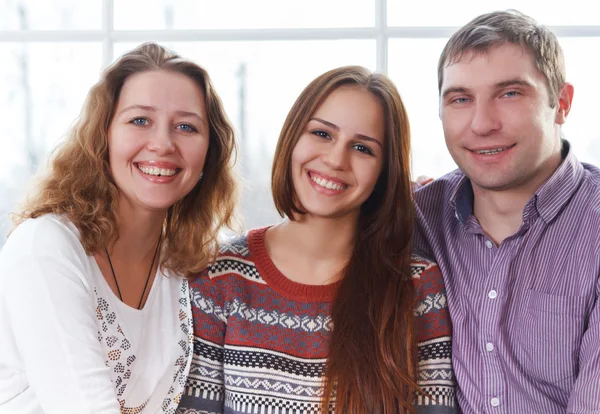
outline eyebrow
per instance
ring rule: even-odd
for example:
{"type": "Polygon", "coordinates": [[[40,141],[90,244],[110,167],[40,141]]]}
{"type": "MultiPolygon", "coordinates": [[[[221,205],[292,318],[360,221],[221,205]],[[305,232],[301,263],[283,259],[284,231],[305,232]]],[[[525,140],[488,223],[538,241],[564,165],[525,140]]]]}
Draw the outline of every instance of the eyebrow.
{"type": "MultiPolygon", "coordinates": [[[[337,131],[341,130],[340,129],[339,126],[335,125],[335,124],[317,117],[313,117],[308,120],[311,121],[316,121],[328,126],[337,131]]],[[[376,139],[363,134],[355,134],[354,136],[362,140],[376,143],[377,144],[383,149],[381,142],[380,142],[376,139]]]]}
{"type": "Polygon", "coordinates": [[[446,98],[449,94],[454,93],[467,93],[468,91],[468,89],[464,87],[451,87],[446,89],[445,89],[442,94],[442,98],[446,98]]]}
{"type": "MultiPolygon", "coordinates": [[[[152,106],[141,105],[132,105],[127,107],[120,111],[119,115],[131,110],[139,109],[150,112],[156,112],[156,108],[152,106]]],[[[186,117],[193,117],[206,124],[206,122],[198,113],[192,112],[179,110],[174,112],[176,115],[186,117]]]]}
{"type": "Polygon", "coordinates": [[[500,82],[495,85],[499,89],[511,86],[517,86],[515,85],[526,87],[526,88],[533,87],[533,85],[529,82],[525,80],[515,78],[517,79],[512,79],[500,82]]]}
{"type": "MultiPolygon", "coordinates": [[[[504,81],[499,82],[494,85],[495,89],[500,89],[505,88],[511,86],[521,86],[527,88],[534,87],[531,83],[523,79],[515,78],[516,79],[511,79],[504,81]]],[[[451,87],[445,90],[444,90],[442,94],[442,98],[444,98],[448,95],[452,93],[468,93],[470,89],[463,87],[451,87]]]]}

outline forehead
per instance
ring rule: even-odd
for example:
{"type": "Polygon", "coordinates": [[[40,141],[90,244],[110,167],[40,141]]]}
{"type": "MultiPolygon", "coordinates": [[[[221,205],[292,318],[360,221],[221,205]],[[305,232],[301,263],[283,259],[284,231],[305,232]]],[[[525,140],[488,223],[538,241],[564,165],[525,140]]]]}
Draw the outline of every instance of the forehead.
{"type": "Polygon", "coordinates": [[[369,91],[360,86],[350,85],[344,85],[333,90],[318,107],[313,115],[319,117],[323,116],[329,118],[328,121],[336,123],[340,127],[346,127],[356,129],[367,126],[372,127],[381,127],[384,121],[383,108],[378,98],[369,91]]]}
{"type": "Polygon", "coordinates": [[[442,93],[446,89],[453,87],[463,87],[467,88],[488,87],[509,80],[524,80],[534,85],[539,84],[545,84],[545,77],[537,68],[532,55],[521,46],[512,44],[504,44],[492,48],[487,51],[469,51],[465,53],[456,61],[444,68],[443,74],[442,93]]]}
{"type": "Polygon", "coordinates": [[[158,106],[164,104],[186,106],[204,106],[204,93],[201,87],[191,78],[181,73],[164,70],[137,73],[127,77],[123,85],[119,98],[119,105],[135,103],[134,104],[158,106]]]}

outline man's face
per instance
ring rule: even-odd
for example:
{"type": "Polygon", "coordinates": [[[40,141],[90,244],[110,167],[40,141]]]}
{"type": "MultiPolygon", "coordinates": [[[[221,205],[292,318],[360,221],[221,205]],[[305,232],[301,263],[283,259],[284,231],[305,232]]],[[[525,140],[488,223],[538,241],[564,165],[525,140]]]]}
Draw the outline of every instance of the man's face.
{"type": "Polygon", "coordinates": [[[499,191],[512,189],[534,191],[550,176],[561,162],[560,127],[566,119],[572,98],[572,86],[566,83],[555,102],[551,103],[545,78],[537,69],[531,55],[518,45],[504,44],[481,54],[467,53],[457,62],[444,69],[440,101],[440,111],[447,147],[458,166],[471,180],[475,190],[486,190],[499,191]]]}

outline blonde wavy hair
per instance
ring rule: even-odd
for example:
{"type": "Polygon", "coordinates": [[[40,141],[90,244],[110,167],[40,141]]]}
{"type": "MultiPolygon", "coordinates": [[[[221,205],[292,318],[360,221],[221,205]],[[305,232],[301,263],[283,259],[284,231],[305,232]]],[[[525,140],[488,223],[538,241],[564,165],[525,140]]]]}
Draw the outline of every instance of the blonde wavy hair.
{"type": "Polygon", "coordinates": [[[118,219],[116,215],[119,190],[110,172],[107,135],[123,84],[129,76],[142,72],[164,70],[184,74],[196,82],[204,91],[209,125],[209,147],[203,171],[203,177],[186,196],[168,209],[163,228],[163,241],[161,265],[174,271],[189,275],[204,268],[218,250],[218,231],[224,226],[231,227],[234,222],[234,210],[238,194],[237,181],[233,172],[236,150],[233,128],[225,113],[223,106],[206,71],[196,64],[155,43],[145,43],[125,54],[103,72],[98,83],[93,86],[88,94],[81,113],[62,144],[51,155],[48,172],[38,179],[36,187],[29,196],[20,212],[12,215],[16,226],[28,219],[52,213],[65,216],[79,229],[82,244],[89,255],[102,250],[107,242],[118,238],[118,219]]]}

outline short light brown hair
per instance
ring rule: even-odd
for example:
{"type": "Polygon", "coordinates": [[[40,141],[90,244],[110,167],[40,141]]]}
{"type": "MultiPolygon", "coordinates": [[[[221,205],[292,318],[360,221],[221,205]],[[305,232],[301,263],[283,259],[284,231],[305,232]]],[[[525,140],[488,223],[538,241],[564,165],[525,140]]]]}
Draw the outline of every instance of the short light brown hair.
{"type": "Polygon", "coordinates": [[[52,213],[66,216],[80,231],[82,244],[89,255],[102,250],[106,243],[118,237],[117,208],[119,190],[111,176],[107,136],[123,85],[129,76],[143,72],[163,70],[184,74],[198,84],[204,93],[209,126],[209,147],[203,170],[203,177],[185,197],[169,208],[164,224],[163,245],[161,264],[172,270],[187,274],[203,269],[216,252],[218,231],[222,226],[231,224],[237,197],[237,186],[232,167],[235,151],[234,131],[207,72],[196,64],[155,43],[146,43],[125,54],[104,71],[98,83],[91,88],[80,115],[64,141],[52,154],[49,171],[39,180],[37,188],[29,197],[21,212],[13,217],[17,225],[26,219],[52,213]]]}
{"type": "Polygon", "coordinates": [[[546,27],[537,23],[534,19],[515,10],[493,12],[478,16],[462,27],[450,38],[441,54],[438,64],[438,87],[440,94],[443,81],[443,72],[446,67],[459,61],[468,53],[484,54],[493,48],[507,43],[520,46],[531,55],[539,72],[546,78],[551,108],[556,104],[561,90],[566,81],[566,72],[562,49],[555,35],[546,27]]]}

